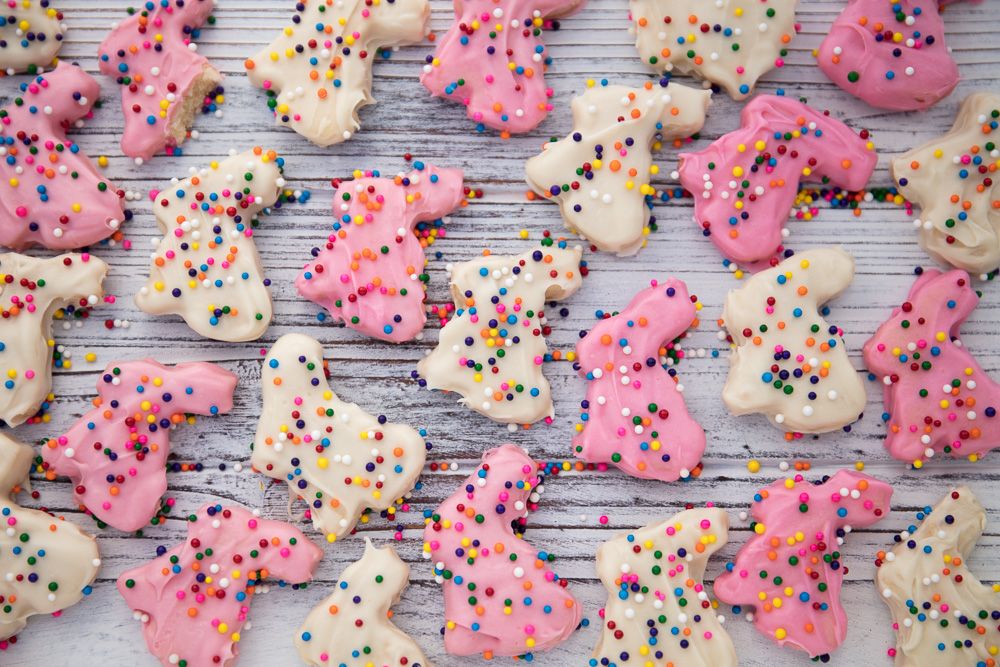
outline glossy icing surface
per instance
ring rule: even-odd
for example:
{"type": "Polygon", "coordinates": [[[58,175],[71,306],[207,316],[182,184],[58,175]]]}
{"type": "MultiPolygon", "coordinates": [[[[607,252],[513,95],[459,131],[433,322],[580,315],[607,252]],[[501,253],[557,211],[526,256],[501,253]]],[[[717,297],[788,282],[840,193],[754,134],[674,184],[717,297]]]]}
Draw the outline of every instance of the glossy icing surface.
{"type": "Polygon", "coordinates": [[[730,368],[722,398],[735,416],[761,412],[777,427],[794,433],[820,433],[847,427],[859,418],[867,400],[864,385],[849,360],[842,329],[824,320],[830,309],[820,306],[846,290],[854,278],[854,258],[838,247],[812,249],[796,254],[775,267],[754,275],[743,286],[727,294],[722,319],[734,346],[729,358],[730,368]]]}
{"type": "Polygon", "coordinates": [[[137,531],[148,525],[161,507],[161,496],[167,491],[166,462],[170,452],[170,429],[195,419],[186,415],[212,415],[228,412],[232,407],[236,375],[213,364],[202,362],[183,363],[169,368],[150,358],[141,360],[109,364],[97,382],[98,398],[94,400],[94,407],[61,436],[48,440],[41,450],[46,477],[69,476],[74,486],[74,502],[106,523],[123,531],[137,531]]]}
{"type": "Polygon", "coordinates": [[[109,267],[101,260],[88,254],[67,254],[45,259],[13,253],[0,254],[0,346],[0,369],[6,376],[0,389],[0,418],[10,427],[16,427],[35,415],[52,389],[52,319],[57,310],[68,306],[85,307],[96,305],[104,295],[103,283],[109,267]]]}
{"type": "Polygon", "coordinates": [[[312,249],[314,261],[306,265],[294,283],[299,294],[325,308],[338,320],[367,335],[391,342],[409,341],[421,332],[426,321],[425,302],[424,244],[414,234],[416,225],[445,217],[463,204],[463,171],[416,163],[421,167],[392,179],[371,175],[340,183],[334,198],[334,226],[324,246],[312,249]]]}
{"type": "Polygon", "coordinates": [[[683,282],[672,277],[640,291],[622,312],[598,322],[576,346],[578,373],[588,381],[586,399],[582,405],[581,423],[572,443],[574,455],[588,462],[608,462],[636,477],[671,481],[688,477],[701,460],[707,442],[703,429],[688,413],[678,378],[670,374],[660,360],[674,340],[683,334],[696,318],[696,307],[683,282]]]}
{"type": "Polygon", "coordinates": [[[154,315],[179,314],[195,332],[208,338],[232,342],[254,340],[265,332],[272,318],[270,282],[262,277],[263,270],[253,235],[260,213],[269,214],[285,184],[282,174],[284,161],[272,151],[264,151],[258,147],[240,154],[233,152],[228,158],[197,171],[183,181],[174,180],[168,188],[151,193],[155,202],[153,207],[161,237],[151,258],[149,279],[135,296],[135,303],[143,311],[154,315]]]}
{"type": "Polygon", "coordinates": [[[1000,162],[1000,150],[996,145],[1000,132],[1000,95],[980,92],[968,96],[963,100],[951,130],[942,136],[894,158],[890,163],[893,177],[905,197],[920,207],[920,217],[914,220],[920,246],[935,260],[976,274],[988,273],[1000,266],[1000,195],[996,183],[996,172],[1000,162]]]}
{"type": "Polygon", "coordinates": [[[589,80],[587,90],[572,100],[573,130],[564,140],[544,143],[542,153],[526,162],[527,183],[534,191],[558,202],[566,227],[580,234],[601,249],[621,255],[632,255],[644,246],[650,230],[650,202],[655,190],[648,182],[660,170],[652,162],[651,149],[660,146],[660,141],[684,139],[701,130],[711,95],[709,91],[699,91],[676,84],[653,85],[650,81],[640,88],[615,85],[594,86],[589,80]]]}
{"type": "Polygon", "coordinates": [[[715,581],[713,589],[719,599],[729,604],[754,607],[753,623],[758,631],[781,646],[788,645],[807,652],[812,658],[826,656],[845,640],[848,619],[840,600],[840,591],[845,572],[838,549],[852,529],[868,527],[889,514],[892,486],[859,472],[841,469],[831,478],[826,478],[820,483],[810,483],[798,475],[793,479],[779,480],[757,494],[752,509],[754,535],[740,549],[735,559],[715,581]]]}
{"type": "Polygon", "coordinates": [[[924,270],[914,283],[906,300],[864,345],[864,358],[868,369],[883,384],[885,412],[883,417],[888,427],[884,445],[894,458],[919,465],[941,451],[953,457],[967,456],[974,461],[1000,444],[1000,435],[995,424],[1000,400],[1000,387],[980,366],[961,342],[960,326],[980,301],[965,271],[953,270],[943,274],[936,270],[924,270]]]}
{"type": "Polygon", "coordinates": [[[38,244],[56,250],[68,250],[96,243],[112,235],[131,214],[124,211],[124,192],[102,178],[91,161],[66,135],[70,127],[81,128],[85,119],[89,119],[100,92],[98,82],[78,66],[60,63],[53,71],[30,79],[19,86],[13,104],[0,109],[0,244],[19,251],[38,244]]]}
{"type": "Polygon", "coordinates": [[[57,11],[48,0],[19,0],[16,2],[8,1],[5,7],[0,7],[0,75],[5,74],[10,75],[24,72],[37,73],[54,65],[66,30],[62,22],[62,13],[57,11]]]}
{"type": "Polygon", "coordinates": [[[270,44],[245,62],[248,78],[253,85],[264,89],[278,125],[289,127],[310,141],[324,147],[345,141],[361,128],[358,111],[362,106],[376,103],[371,93],[373,60],[387,56],[392,48],[421,41],[427,34],[430,15],[428,0],[394,0],[390,3],[358,0],[301,0],[294,5],[296,12],[290,25],[270,44]]]}
{"type": "Polygon", "coordinates": [[[566,580],[560,578],[549,568],[547,554],[537,551],[521,538],[529,511],[537,507],[533,498],[543,480],[537,464],[518,446],[506,444],[484,453],[480,466],[459,489],[440,505],[426,520],[424,555],[434,563],[435,579],[442,585],[445,603],[444,645],[447,652],[454,655],[517,656],[549,649],[566,640],[582,621],[582,606],[568,590],[566,580]]]}
{"type": "Polygon", "coordinates": [[[187,539],[146,564],[126,571],[117,579],[118,590],[141,625],[147,648],[165,667],[175,667],[183,662],[191,667],[217,665],[232,667],[237,661],[242,628],[247,621],[252,597],[265,589],[263,579],[275,577],[297,587],[311,579],[324,552],[288,523],[264,519],[241,507],[207,504],[189,519],[187,539]]]}
{"type": "Polygon", "coordinates": [[[800,183],[823,183],[825,187],[839,187],[852,191],[864,188],[877,164],[877,156],[865,130],[857,134],[845,124],[792,98],[772,95],[758,95],[741,110],[741,128],[722,136],[701,152],[681,154],[678,170],[681,184],[693,194],[695,220],[702,231],[728,260],[756,269],[774,265],[789,253],[782,253],[786,222],[796,200],[800,183]]]}
{"type": "Polygon", "coordinates": [[[273,345],[265,358],[262,371],[263,406],[254,442],[251,460],[255,470],[288,484],[289,508],[297,497],[309,505],[306,515],[329,542],[352,532],[364,509],[387,510],[400,498],[410,492],[423,468],[428,446],[420,434],[408,425],[389,423],[384,415],[373,416],[355,404],[341,401],[328,385],[329,370],[319,341],[300,334],[285,334],[273,345]]]}
{"type": "Polygon", "coordinates": [[[708,559],[727,543],[729,518],[725,511],[710,507],[684,510],[665,520],[613,538],[602,544],[597,553],[597,572],[608,591],[608,599],[602,615],[604,624],[601,636],[589,662],[590,667],[609,664],[628,665],[632,660],[657,665],[673,664],[691,667],[736,667],[737,659],[734,646],[703,585],[708,559]]]}
{"type": "Polygon", "coordinates": [[[547,301],[558,301],[572,295],[582,284],[581,247],[570,248],[564,239],[512,257],[489,255],[453,266],[450,270],[451,292],[456,308],[455,314],[441,330],[437,347],[417,364],[417,371],[429,388],[458,392],[462,397],[458,402],[498,422],[528,424],[554,415],[549,385],[541,370],[546,348],[543,332],[545,325],[544,308],[547,301]]]}

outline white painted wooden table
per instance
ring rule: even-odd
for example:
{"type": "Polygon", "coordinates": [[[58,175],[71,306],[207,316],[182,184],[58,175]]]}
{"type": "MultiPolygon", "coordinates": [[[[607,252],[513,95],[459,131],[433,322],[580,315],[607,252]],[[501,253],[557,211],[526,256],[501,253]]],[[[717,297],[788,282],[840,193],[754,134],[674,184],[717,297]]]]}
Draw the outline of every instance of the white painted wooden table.
{"type": "MultiPolygon", "coordinates": [[[[106,105],[74,139],[92,156],[108,156],[107,176],[122,187],[143,193],[125,233],[133,246],[96,249],[112,268],[106,287],[120,298],[80,328],[56,332],[56,340],[72,353],[72,369],[56,371],[50,423],[20,426],[14,434],[29,443],[60,434],[91,405],[97,374],[110,361],[153,356],[166,363],[200,359],[216,362],[240,375],[234,411],[176,431],[171,460],[203,463],[204,471],[168,475],[176,516],[186,516],[208,501],[244,504],[272,518],[286,518],[285,487],[249,470],[249,448],[260,407],[260,352],[286,331],[303,331],[324,342],[339,395],[427,431],[435,446],[428,461],[458,463],[457,470],[427,472],[413,497],[398,550],[414,566],[410,586],[396,610],[395,621],[418,640],[438,667],[484,664],[481,659],[446,656],[439,633],[443,620],[443,599],[420,552],[424,509],[432,509],[472,471],[482,450],[509,440],[528,448],[537,459],[566,461],[585,386],[565,360],[545,365],[558,410],[555,422],[513,434],[438,393],[419,390],[409,373],[437,338],[437,327],[429,324],[424,341],[396,346],[370,341],[349,329],[317,321],[318,307],[296,296],[292,281],[331,225],[332,180],[361,167],[391,175],[406,167],[402,155],[465,169],[468,183],[486,195],[453,217],[446,238],[431,248],[429,302],[441,304],[448,298],[445,264],[469,259],[485,247],[509,255],[529,247],[517,230],[563,232],[556,205],[526,201],[523,164],[551,136],[563,136],[570,128],[568,102],[589,77],[639,85],[650,77],[632,45],[625,0],[595,0],[544,37],[555,60],[547,75],[557,108],[533,133],[504,142],[493,132],[478,136],[460,105],[431,99],[416,78],[431,43],[403,49],[375,65],[374,94],[381,104],[361,111],[363,130],[345,144],[321,150],[289,131],[274,128],[262,93],[248,86],[241,64],[288,23],[294,0],[219,0],[216,26],[203,29],[199,49],[227,74],[224,118],[199,118],[200,139],[185,144],[183,157],[160,156],[138,169],[117,147],[122,120],[116,84],[99,74],[106,105]],[[145,280],[151,239],[157,234],[147,193],[227,152],[261,144],[284,155],[289,185],[312,191],[308,204],[288,206],[264,222],[256,237],[275,301],[275,321],[256,343],[226,344],[198,339],[178,317],[152,318],[136,310],[130,297],[145,280]],[[132,326],[107,331],[101,324],[105,318],[128,319],[132,326]],[[97,352],[96,363],[84,362],[86,352],[97,352]]],[[[655,206],[660,229],[636,258],[586,254],[591,276],[568,302],[569,316],[551,316],[550,349],[568,351],[599,309],[619,309],[651,278],[672,275],[684,280],[704,305],[701,324],[688,343],[709,353],[679,365],[689,408],[708,433],[704,473],[692,483],[665,484],[632,479],[618,473],[571,473],[551,478],[526,538],[537,548],[557,554],[556,569],[583,603],[588,625],[551,653],[535,655],[537,665],[585,665],[599,632],[605,590],[595,576],[593,556],[602,540],[681,510],[685,503],[717,502],[734,518],[730,542],[708,571],[717,575],[748,536],[748,523],[737,520],[755,491],[781,476],[779,461],[808,460],[816,477],[863,459],[866,471],[895,484],[894,513],[871,530],[856,531],[842,550],[849,571],[842,595],[851,624],[845,645],[832,656],[839,665],[890,664],[885,652],[894,642],[890,618],[872,583],[874,555],[915,519],[912,514],[960,482],[971,484],[994,519],[969,565],[983,580],[1000,580],[998,454],[977,463],[938,460],[918,472],[908,471],[884,452],[880,386],[870,382],[868,411],[852,432],[807,437],[790,444],[761,417],[731,418],[719,395],[728,366],[715,324],[726,291],[739,285],[692,221],[690,199],[655,206]],[[763,464],[755,476],[746,469],[751,457],[763,464]]],[[[927,113],[885,114],[858,102],[827,81],[811,56],[844,1],[804,0],[797,11],[803,30],[791,43],[785,67],[766,76],[758,91],[782,89],[871,132],[881,157],[871,187],[889,186],[888,158],[948,130],[961,97],[976,90],[1000,91],[1000,22],[997,1],[948,7],[945,31],[965,79],[954,94],[927,113]]],[[[113,586],[118,574],[184,539],[186,522],[175,517],[137,537],[97,526],[73,506],[69,484],[38,479],[39,501],[22,494],[22,503],[46,507],[98,534],[104,563],[93,594],[58,618],[36,617],[0,659],[2,665],[156,665],[143,644],[139,627],[113,586]]],[[[861,218],[824,207],[813,221],[792,221],[787,245],[796,250],[838,242],[855,255],[858,271],[853,287],[832,303],[831,320],[844,327],[853,362],[861,369],[861,345],[906,293],[916,265],[930,265],[901,206],[868,203],[861,218]]],[[[309,609],[323,598],[344,567],[362,554],[363,541],[356,535],[328,548],[314,583],[303,592],[277,588],[253,600],[251,629],[240,642],[242,666],[299,664],[291,637],[309,609]]],[[[96,73],[96,49],[112,22],[123,18],[128,0],[59,0],[70,31],[61,55],[96,73]]],[[[1000,379],[1000,291],[991,282],[964,329],[964,342],[993,376],[1000,379]]],[[[806,665],[805,653],[778,649],[740,618],[726,620],[743,665],[806,665]]],[[[717,94],[698,147],[737,126],[739,104],[717,94]]],[[[394,526],[377,517],[359,529],[380,544],[393,541],[394,526]]],[[[667,147],[655,157],[662,170],[654,186],[667,188],[677,152],[667,147]]],[[[440,35],[451,22],[451,1],[433,0],[433,27],[440,35]]],[[[0,104],[9,103],[21,78],[0,79],[0,104]]]]}

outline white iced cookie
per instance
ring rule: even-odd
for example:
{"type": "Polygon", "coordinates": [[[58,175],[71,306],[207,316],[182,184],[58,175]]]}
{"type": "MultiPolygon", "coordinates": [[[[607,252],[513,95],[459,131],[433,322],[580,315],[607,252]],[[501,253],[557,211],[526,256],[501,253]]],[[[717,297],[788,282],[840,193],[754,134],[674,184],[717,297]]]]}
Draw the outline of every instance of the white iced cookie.
{"type": "Polygon", "coordinates": [[[544,308],[546,301],[561,300],[574,293],[582,283],[580,264],[583,249],[579,247],[569,248],[562,238],[553,245],[542,245],[519,256],[486,256],[450,267],[451,294],[457,310],[441,331],[437,347],[417,364],[417,371],[429,388],[458,392],[462,397],[459,402],[495,421],[514,424],[529,424],[554,415],[549,384],[540,369],[546,353],[544,308]]]}
{"type": "Polygon", "coordinates": [[[376,549],[369,538],[365,537],[365,552],[361,559],[345,569],[331,594],[311,610],[294,638],[301,660],[314,667],[345,665],[349,667],[382,666],[433,667],[415,641],[391,622],[390,607],[397,602],[409,582],[410,567],[400,559],[392,545],[376,549]]]}
{"type": "Polygon", "coordinates": [[[619,535],[601,545],[597,553],[596,572],[608,591],[602,634],[591,657],[591,664],[630,664],[683,665],[687,667],[736,667],[737,659],[732,641],[723,626],[723,617],[717,617],[703,583],[707,563],[710,557],[724,546],[728,540],[729,517],[723,510],[709,507],[685,510],[664,521],[652,523],[631,533],[619,535]]]}
{"type": "Polygon", "coordinates": [[[96,305],[104,295],[103,282],[109,268],[103,261],[86,253],[71,253],[44,259],[13,253],[0,254],[0,350],[0,417],[9,427],[18,426],[36,414],[52,388],[52,319],[56,310],[70,306],[83,307],[96,305]]]}
{"type": "Polygon", "coordinates": [[[648,181],[659,169],[652,165],[651,148],[659,148],[661,140],[686,138],[702,129],[711,93],[673,84],[647,82],[644,87],[635,89],[624,86],[594,86],[590,80],[587,91],[572,100],[573,132],[564,139],[545,143],[541,154],[528,160],[526,165],[527,183],[537,193],[557,199],[566,227],[580,234],[599,248],[622,256],[635,254],[645,244],[651,218],[645,199],[655,193],[648,181]]]}
{"type": "Polygon", "coordinates": [[[893,159],[890,167],[902,195],[920,207],[920,217],[914,220],[920,246],[937,261],[976,274],[988,273],[1000,266],[1000,190],[997,186],[996,167],[1000,166],[1000,129],[1000,95],[980,92],[970,95],[963,100],[952,129],[946,134],[893,159]]]}
{"type": "MultiPolygon", "coordinates": [[[[101,565],[96,538],[84,533],[75,525],[41,511],[21,507],[14,502],[15,492],[27,487],[34,456],[33,448],[0,433],[0,521],[5,528],[0,534],[0,583],[0,601],[4,613],[0,615],[0,640],[6,640],[25,628],[28,617],[38,614],[54,614],[75,604],[90,592],[101,565]]],[[[39,651],[44,651],[43,645],[39,643],[39,651]]]]}
{"type": "Polygon", "coordinates": [[[255,469],[289,486],[289,506],[298,496],[310,506],[306,516],[311,518],[315,529],[323,533],[330,542],[351,532],[366,507],[379,511],[390,508],[395,501],[411,491],[424,465],[427,446],[418,432],[406,425],[389,423],[383,415],[376,417],[365,412],[358,405],[341,401],[328,385],[328,369],[321,344],[313,338],[299,334],[286,334],[277,340],[266,356],[262,370],[263,406],[256,433],[251,461],[255,469]]]}
{"type": "Polygon", "coordinates": [[[135,296],[135,303],[143,311],[153,315],[178,314],[199,334],[217,340],[236,342],[254,340],[265,332],[272,317],[272,304],[268,280],[262,278],[262,267],[253,236],[258,214],[275,204],[285,183],[282,173],[284,161],[272,151],[264,151],[258,147],[241,154],[232,151],[227,159],[196,171],[185,181],[172,180],[169,187],[152,195],[155,201],[153,209],[162,236],[153,252],[149,279],[135,296]]]}
{"type": "Polygon", "coordinates": [[[967,562],[987,524],[987,513],[969,487],[961,486],[950,491],[932,508],[925,508],[917,516],[921,523],[912,534],[904,530],[891,551],[878,553],[875,583],[883,601],[890,608],[897,637],[894,667],[937,667],[943,665],[993,665],[1000,640],[997,624],[1000,619],[1000,587],[983,585],[968,569],[967,562]]]}
{"type": "Polygon", "coordinates": [[[376,103],[371,94],[373,60],[391,52],[393,47],[419,42],[427,35],[430,8],[428,0],[398,0],[375,2],[360,0],[311,0],[297,3],[297,11],[292,22],[277,39],[245,62],[248,78],[253,85],[264,89],[278,125],[287,126],[314,143],[324,147],[347,140],[361,127],[358,115],[359,107],[376,103]]]}
{"type": "Polygon", "coordinates": [[[0,72],[10,75],[26,72],[33,74],[41,73],[55,66],[56,56],[61,46],[66,29],[62,22],[63,15],[52,7],[49,0],[18,0],[0,2],[0,72]]]}
{"type": "Polygon", "coordinates": [[[694,3],[684,0],[630,0],[629,6],[636,36],[636,44],[642,61],[656,71],[691,75],[724,88],[733,99],[742,100],[751,94],[758,79],[773,68],[783,66],[788,44],[796,33],[795,8],[798,0],[771,0],[764,2],[746,2],[742,0],[710,0],[694,3]]]}
{"type": "Polygon", "coordinates": [[[734,415],[763,413],[778,427],[788,432],[822,433],[848,426],[857,420],[865,405],[866,395],[861,379],[849,360],[841,329],[825,322],[829,309],[820,305],[844,292],[854,278],[854,258],[838,247],[813,249],[793,255],[773,268],[754,274],[742,287],[727,294],[722,318],[734,346],[729,358],[730,368],[722,397],[734,415]]]}

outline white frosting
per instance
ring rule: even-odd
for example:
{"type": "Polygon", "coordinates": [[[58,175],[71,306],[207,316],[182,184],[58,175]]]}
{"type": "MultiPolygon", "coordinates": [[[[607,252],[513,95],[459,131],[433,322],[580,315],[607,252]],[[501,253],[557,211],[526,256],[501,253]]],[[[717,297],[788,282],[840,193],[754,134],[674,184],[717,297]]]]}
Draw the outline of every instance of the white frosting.
{"type": "Polygon", "coordinates": [[[57,310],[72,305],[79,307],[82,299],[92,306],[98,303],[104,295],[103,282],[109,268],[103,261],[87,254],[70,253],[46,259],[13,253],[0,254],[0,311],[11,315],[0,319],[0,390],[0,418],[10,426],[18,426],[36,414],[52,388],[52,317],[57,310]]]}
{"type": "Polygon", "coordinates": [[[150,278],[135,296],[135,303],[143,311],[153,315],[178,314],[199,334],[212,339],[232,342],[254,340],[264,333],[272,317],[271,295],[262,277],[262,267],[252,234],[257,215],[276,201],[285,182],[281,175],[283,160],[271,152],[254,149],[212,164],[184,181],[175,182],[155,195],[154,213],[161,233],[150,267],[150,278]]]}
{"type": "Polygon", "coordinates": [[[823,303],[836,297],[850,285],[854,276],[854,257],[837,247],[813,249],[794,255],[772,268],[754,275],[739,289],[730,291],[725,301],[723,319],[735,345],[730,356],[730,369],[722,397],[734,415],[762,412],[777,426],[787,432],[822,433],[846,426],[857,420],[865,405],[866,395],[861,379],[851,364],[841,332],[833,331],[818,310],[823,303]],[[777,362],[774,357],[779,351],[789,357],[777,362]],[[774,298],[774,305],[769,305],[768,298],[774,298]]]}
{"type": "MultiPolygon", "coordinates": [[[[0,433],[0,513],[4,530],[0,532],[0,591],[5,609],[0,616],[0,640],[5,640],[24,629],[28,617],[38,614],[54,614],[77,603],[88,593],[102,565],[96,539],[84,533],[75,525],[41,511],[20,507],[14,501],[15,491],[28,486],[28,477],[34,458],[33,448],[0,433]],[[35,574],[37,581],[30,581],[35,574]]],[[[38,643],[38,657],[45,653],[44,643],[38,643]]]]}
{"type": "Polygon", "coordinates": [[[662,141],[689,137],[702,128],[712,93],[673,84],[664,87],[648,84],[640,89],[621,86],[592,86],[572,100],[573,130],[564,140],[544,143],[543,152],[526,163],[527,184],[547,197],[557,197],[566,227],[579,233],[599,248],[622,256],[635,254],[645,244],[650,213],[644,199],[655,192],[648,180],[659,170],[652,165],[651,149],[662,141]],[[552,188],[558,188],[559,194],[552,195],[552,188]]]}
{"type": "Polygon", "coordinates": [[[322,346],[318,341],[302,334],[285,334],[274,344],[265,359],[262,372],[263,406],[256,434],[251,461],[255,469],[288,485],[290,505],[298,496],[308,504],[314,528],[324,534],[330,542],[351,532],[365,509],[385,510],[411,490],[425,463],[426,446],[423,438],[409,426],[381,421],[354,404],[342,402],[327,384],[322,346]]]}
{"type": "Polygon", "coordinates": [[[295,644],[302,660],[313,667],[327,667],[345,664],[349,667],[383,666],[432,667],[415,641],[391,622],[390,607],[396,603],[409,582],[410,567],[400,559],[392,545],[375,550],[370,539],[365,537],[366,548],[362,558],[345,569],[331,594],[311,610],[295,636],[295,644]],[[355,650],[360,654],[353,658],[355,650]]]}
{"type": "Polygon", "coordinates": [[[16,6],[7,2],[0,9],[0,19],[6,19],[5,25],[0,25],[0,39],[7,42],[7,47],[0,49],[0,71],[7,74],[26,73],[33,65],[39,69],[35,72],[39,74],[55,66],[55,58],[62,44],[62,37],[67,29],[60,22],[60,16],[56,8],[42,6],[40,0],[16,0],[16,6]],[[28,34],[32,34],[32,39],[28,39],[28,34]]]}
{"type": "Polygon", "coordinates": [[[380,50],[420,42],[427,34],[430,8],[428,0],[402,0],[366,2],[362,0],[337,0],[330,2],[311,0],[297,15],[299,20],[286,27],[280,36],[245,63],[251,84],[275,93],[275,115],[277,124],[289,127],[316,144],[324,147],[344,141],[360,128],[358,108],[376,103],[371,94],[373,60],[382,58],[380,50]]]}
{"type": "Polygon", "coordinates": [[[457,311],[441,331],[437,347],[417,364],[417,370],[430,388],[458,392],[462,397],[458,402],[500,423],[527,424],[554,415],[549,385],[542,373],[541,366],[546,350],[541,313],[547,301],[561,300],[574,293],[582,283],[580,268],[582,249],[565,247],[564,240],[550,246],[541,246],[515,257],[493,256],[483,257],[453,266],[450,277],[452,295],[457,311]]]}

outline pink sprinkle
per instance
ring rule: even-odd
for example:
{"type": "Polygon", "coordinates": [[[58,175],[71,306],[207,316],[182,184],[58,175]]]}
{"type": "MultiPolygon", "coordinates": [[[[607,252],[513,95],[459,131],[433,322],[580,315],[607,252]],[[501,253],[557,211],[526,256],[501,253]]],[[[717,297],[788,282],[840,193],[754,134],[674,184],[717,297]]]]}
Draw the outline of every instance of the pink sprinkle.
{"type": "Polygon", "coordinates": [[[607,524],[608,522],[608,517],[603,515],[599,518],[599,522],[602,524],[607,524]]]}

